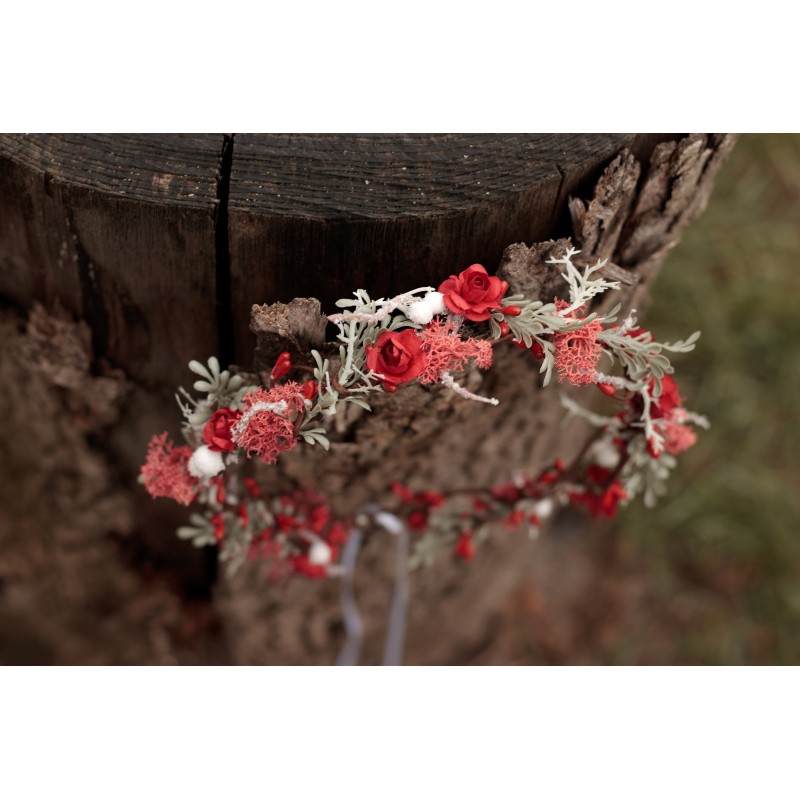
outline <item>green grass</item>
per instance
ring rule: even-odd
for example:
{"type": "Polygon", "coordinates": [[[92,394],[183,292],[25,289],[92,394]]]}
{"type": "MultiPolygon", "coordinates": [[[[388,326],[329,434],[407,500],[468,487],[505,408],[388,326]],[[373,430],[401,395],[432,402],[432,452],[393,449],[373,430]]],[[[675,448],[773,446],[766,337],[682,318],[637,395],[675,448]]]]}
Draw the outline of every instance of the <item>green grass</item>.
{"type": "Polygon", "coordinates": [[[620,517],[621,533],[649,575],[654,634],[645,642],[640,631],[630,631],[619,645],[620,658],[662,663],[800,663],[800,350],[800,136],[742,136],[719,176],[706,213],[686,231],[680,245],[670,254],[654,290],[654,302],[644,322],[660,340],[674,340],[700,328],[703,333],[695,352],[675,358],[676,374],[687,407],[710,417],[712,429],[701,434],[697,445],[681,457],[669,494],[653,512],[633,503],[620,517]]]}

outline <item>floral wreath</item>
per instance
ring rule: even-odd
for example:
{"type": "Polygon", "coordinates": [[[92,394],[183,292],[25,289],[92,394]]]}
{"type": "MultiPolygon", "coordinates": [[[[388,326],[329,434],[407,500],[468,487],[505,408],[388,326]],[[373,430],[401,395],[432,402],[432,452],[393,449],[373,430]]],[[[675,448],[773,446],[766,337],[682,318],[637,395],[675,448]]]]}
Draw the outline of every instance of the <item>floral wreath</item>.
{"type": "Polygon", "coordinates": [[[519,294],[507,296],[508,284],[477,263],[443,281],[438,288],[421,287],[389,299],[373,300],[361,289],[335,305],[344,310],[327,318],[339,328],[337,364],[316,350],[309,351],[315,367],[294,364],[288,351],[279,355],[264,386],[246,385],[243,376],[221,369],[217,359],[189,362],[201,400],[180,389],[177,397],[183,416],[186,445],[176,446],[165,432],[151,439],[139,480],[153,498],[166,497],[184,505],[196,504],[199,508],[176,534],[198,546],[217,546],[220,559],[234,570],[247,560],[267,561],[274,578],[297,574],[312,578],[345,577],[354,531],[371,521],[395,533],[401,527],[413,532],[410,566],[430,563],[436,553],[449,547],[458,559],[472,560],[477,544],[491,534],[493,522],[515,528],[526,526],[532,538],[558,506],[581,505],[594,517],[615,515],[617,508],[641,494],[649,507],[662,493],[677,456],[697,441],[693,426],[708,427],[707,419],[684,409],[667,353],[692,351],[699,332],[680,342],[662,344],[638,326],[633,312],[617,325],[619,306],[604,314],[586,313],[590,300],[620,285],[603,277],[604,260],[580,270],[572,260],[579,251],[571,247],[562,258],[550,259],[568,285],[569,299],[545,303],[519,294]],[[567,396],[561,399],[568,411],[584,418],[597,429],[570,466],[557,459],[537,476],[517,476],[508,483],[468,490],[415,492],[398,482],[391,485],[397,504],[391,511],[369,508],[355,520],[333,518],[327,498],[310,489],[275,496],[246,474],[249,458],[273,465],[282,453],[302,444],[330,448],[325,422],[350,402],[370,411],[369,397],[378,392],[394,393],[409,383],[439,384],[469,400],[496,405],[499,401],[470,392],[455,379],[472,363],[485,370],[492,365],[494,347],[513,343],[539,362],[545,387],[554,375],[576,386],[594,385],[619,405],[615,414],[605,417],[584,409],[567,396]],[[609,371],[616,365],[621,375],[600,371],[604,357],[609,371]],[[292,378],[309,373],[303,382],[292,378]]]}

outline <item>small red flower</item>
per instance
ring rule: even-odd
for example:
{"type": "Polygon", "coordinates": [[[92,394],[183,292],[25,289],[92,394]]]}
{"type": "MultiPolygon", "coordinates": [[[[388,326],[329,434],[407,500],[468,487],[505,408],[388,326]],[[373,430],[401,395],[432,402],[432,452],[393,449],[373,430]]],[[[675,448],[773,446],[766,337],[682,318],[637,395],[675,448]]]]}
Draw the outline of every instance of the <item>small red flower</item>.
{"type": "Polygon", "coordinates": [[[471,536],[471,532],[465,531],[459,538],[455,547],[454,554],[458,557],[466,561],[470,561],[474,558],[475,550],[474,544],[471,536]]]}
{"type": "Polygon", "coordinates": [[[397,481],[393,481],[390,486],[391,491],[404,503],[409,503],[413,502],[414,494],[411,489],[397,481]]]}
{"type": "Polygon", "coordinates": [[[457,276],[452,275],[440,285],[438,291],[443,294],[445,304],[451,312],[461,315],[474,322],[486,321],[491,317],[490,311],[499,307],[503,296],[508,288],[508,283],[494,276],[489,276],[481,264],[473,264],[457,276]]]}
{"type": "Polygon", "coordinates": [[[444,495],[439,492],[431,491],[424,491],[417,494],[415,500],[427,508],[437,508],[442,506],[445,501],[444,495]]]}
{"type": "Polygon", "coordinates": [[[424,370],[427,358],[422,346],[422,342],[415,330],[409,328],[401,331],[385,331],[380,334],[375,344],[366,344],[366,361],[368,369],[383,376],[382,385],[386,392],[395,392],[398,384],[409,382],[418,377],[424,370]]]}
{"type": "Polygon", "coordinates": [[[224,539],[225,531],[225,519],[223,514],[219,513],[211,517],[210,520],[214,528],[214,535],[215,541],[219,543],[224,539]]]}
{"type": "Polygon", "coordinates": [[[214,413],[203,429],[203,439],[210,450],[220,452],[232,452],[235,447],[232,437],[231,430],[243,415],[238,411],[233,411],[229,408],[221,408],[214,413]]]}
{"type": "MultiPolygon", "coordinates": [[[[669,375],[665,375],[661,380],[662,390],[658,398],[653,398],[653,405],[651,411],[651,416],[655,419],[670,416],[674,410],[682,406],[683,401],[679,393],[677,384],[673,378],[669,375]]],[[[648,388],[652,395],[655,384],[654,378],[651,380],[648,388]]]]}
{"type": "Polygon", "coordinates": [[[584,504],[594,519],[601,516],[612,518],[616,515],[617,509],[620,501],[627,499],[627,494],[621,483],[615,480],[600,494],[593,492],[570,493],[570,499],[574,502],[584,504]]]}
{"type": "Polygon", "coordinates": [[[425,510],[417,509],[408,514],[407,522],[410,529],[415,532],[423,532],[428,526],[428,516],[425,510]]]}
{"type": "Polygon", "coordinates": [[[290,557],[290,562],[295,572],[303,575],[306,577],[314,579],[322,579],[327,577],[327,569],[325,565],[311,563],[307,554],[304,554],[290,557]]]}

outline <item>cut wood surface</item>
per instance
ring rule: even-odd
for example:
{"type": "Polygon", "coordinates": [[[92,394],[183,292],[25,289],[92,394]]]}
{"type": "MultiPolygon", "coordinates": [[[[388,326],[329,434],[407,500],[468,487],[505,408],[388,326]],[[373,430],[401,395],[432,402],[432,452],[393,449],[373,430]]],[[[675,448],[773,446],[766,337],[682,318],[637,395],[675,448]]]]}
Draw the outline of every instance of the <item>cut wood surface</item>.
{"type": "MultiPolygon", "coordinates": [[[[623,301],[641,307],[656,271],[688,222],[701,210],[733,137],[610,135],[264,136],[238,134],[197,136],[0,136],[0,294],[7,303],[4,343],[29,341],[32,329],[20,321],[40,302],[38,330],[47,318],[82,321],[89,377],[121,381],[111,412],[102,403],[86,406],[85,389],[48,380],[31,386],[62,407],[39,427],[68,425],[75,414],[101,415],[80,433],[95,466],[78,469],[76,482],[102,486],[117,502],[113,526],[89,514],[84,494],[64,491],[57,514],[37,513],[24,547],[38,540],[75,551],[75,531],[101,542],[87,574],[77,558],[56,560],[56,575],[24,569],[27,556],[8,514],[0,517],[1,571],[11,620],[31,619],[53,660],[75,663],[132,662],[330,663],[342,638],[335,582],[268,587],[256,567],[229,579],[171,533],[183,510],[151,502],[133,482],[149,436],[179,421],[171,396],[176,384],[192,382],[185,363],[214,354],[247,370],[268,367],[277,349],[301,350],[324,334],[322,324],[308,324],[306,302],[294,298],[318,298],[322,311],[332,311],[334,300],[362,286],[375,297],[433,283],[476,262],[503,273],[509,283],[546,298],[559,284],[544,259],[572,237],[587,258],[608,257],[626,284],[623,301]],[[122,632],[103,643],[89,637],[101,560],[127,589],[115,596],[114,623],[122,632]],[[73,589],[64,596],[63,635],[36,622],[67,576],[73,589]],[[153,614],[146,632],[134,621],[146,606],[153,614]],[[142,605],[139,592],[163,599],[142,605]]],[[[499,409],[477,407],[440,389],[412,386],[377,403],[376,414],[343,417],[334,433],[332,456],[299,447],[266,476],[275,487],[303,484],[328,492],[339,511],[349,514],[367,499],[381,499],[390,479],[444,488],[506,477],[518,469],[534,469],[575,446],[553,392],[538,393],[536,370],[508,351],[487,376],[471,375],[472,386],[502,399],[499,409]]],[[[447,562],[415,575],[407,662],[460,664],[491,640],[491,619],[504,599],[533,573],[540,574],[559,545],[498,536],[468,568],[447,562]]],[[[394,548],[376,540],[365,549],[358,587],[368,625],[367,661],[379,658],[394,548]]],[[[22,446],[26,428],[5,418],[1,448],[5,470],[37,470],[22,446]]],[[[24,381],[26,362],[15,358],[0,367],[24,381]]],[[[57,426],[47,434],[59,448],[57,426]]]]}

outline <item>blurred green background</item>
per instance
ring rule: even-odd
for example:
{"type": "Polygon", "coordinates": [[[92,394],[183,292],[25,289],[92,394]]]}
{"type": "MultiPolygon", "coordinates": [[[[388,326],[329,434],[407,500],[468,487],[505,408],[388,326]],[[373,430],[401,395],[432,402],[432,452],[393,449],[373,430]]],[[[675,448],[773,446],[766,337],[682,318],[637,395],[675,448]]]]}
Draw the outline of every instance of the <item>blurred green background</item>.
{"type": "MultiPolygon", "coordinates": [[[[706,212],[687,231],[661,271],[646,322],[659,340],[673,340],[699,328],[703,333],[695,353],[676,359],[676,372],[687,406],[709,417],[713,425],[681,459],[668,495],[652,513],[632,504],[620,518],[621,534],[638,549],[650,574],[651,586],[676,613],[678,635],[665,637],[642,656],[667,663],[800,663],[800,315],[797,304],[800,287],[800,135],[744,135],[720,173],[706,212]]],[[[618,656],[636,647],[628,640],[620,643],[618,656]]]]}
{"type": "Polygon", "coordinates": [[[709,417],[713,427],[700,433],[697,446],[681,455],[667,494],[653,511],[634,501],[604,530],[595,527],[570,537],[562,581],[578,586],[548,593],[537,578],[511,602],[497,638],[506,663],[681,664],[800,664],[800,310],[800,135],[742,135],[719,173],[708,207],[666,259],[643,323],[661,341],[675,341],[700,328],[702,336],[695,351],[672,359],[686,407],[709,417]]]}

